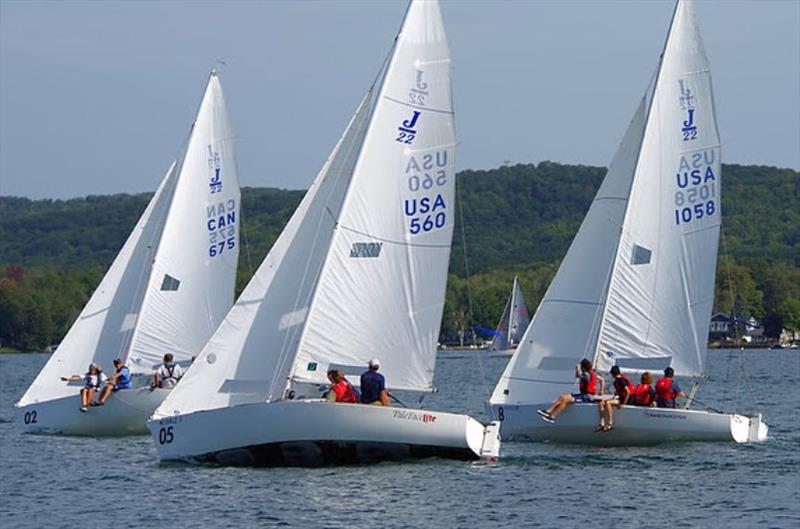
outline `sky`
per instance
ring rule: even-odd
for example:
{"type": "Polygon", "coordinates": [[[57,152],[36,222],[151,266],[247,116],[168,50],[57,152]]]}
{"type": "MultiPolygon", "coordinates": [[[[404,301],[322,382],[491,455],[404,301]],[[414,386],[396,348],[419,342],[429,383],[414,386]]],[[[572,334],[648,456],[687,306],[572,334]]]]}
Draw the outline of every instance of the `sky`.
{"type": "MultiPolygon", "coordinates": [[[[406,1],[315,1],[45,2],[0,0],[0,194],[40,198],[66,198],[95,194],[153,191],[186,139],[211,68],[218,66],[236,137],[241,185],[305,189],[316,175],[382,63],[400,26],[406,1]]],[[[607,166],[657,65],[674,5],[671,0],[615,1],[520,1],[444,0],[442,9],[452,52],[460,169],[487,169],[507,164],[547,161],[607,166]]],[[[800,0],[700,0],[696,9],[712,71],[724,162],[800,168],[800,0]]]]}

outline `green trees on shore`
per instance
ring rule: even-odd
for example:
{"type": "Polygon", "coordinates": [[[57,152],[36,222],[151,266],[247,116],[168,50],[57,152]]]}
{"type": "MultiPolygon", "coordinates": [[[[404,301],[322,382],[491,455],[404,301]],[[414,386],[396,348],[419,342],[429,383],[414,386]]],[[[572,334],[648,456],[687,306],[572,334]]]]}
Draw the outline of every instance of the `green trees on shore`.
{"type": "MultiPolygon", "coordinates": [[[[464,171],[458,175],[460,203],[463,207],[464,237],[457,216],[441,336],[454,339],[472,323],[491,328],[496,324],[510,291],[513,275],[518,275],[531,312],[535,309],[547,288],[604,175],[604,168],[543,163],[536,165],[506,166],[487,171],[464,171]]],[[[34,200],[0,196],[0,346],[37,351],[60,341],[110,264],[149,199],[149,195],[118,195],[65,200],[34,200]]],[[[770,335],[776,335],[783,328],[800,328],[800,174],[792,170],[758,166],[723,166],[723,233],[717,277],[715,310],[763,320],[770,335]]],[[[242,192],[244,221],[236,292],[246,284],[303,196],[303,192],[247,187],[242,192]]]]}

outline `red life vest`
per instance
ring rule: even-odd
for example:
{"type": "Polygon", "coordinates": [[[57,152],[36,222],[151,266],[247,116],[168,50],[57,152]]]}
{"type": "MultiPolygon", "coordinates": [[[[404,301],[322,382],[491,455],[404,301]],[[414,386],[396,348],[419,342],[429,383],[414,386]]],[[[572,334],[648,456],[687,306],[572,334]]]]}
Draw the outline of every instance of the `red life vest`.
{"type": "Polygon", "coordinates": [[[626,395],[624,390],[625,386],[623,384],[620,379],[625,381],[629,390],[629,399],[632,399],[634,387],[634,385],[628,376],[622,373],[619,380],[615,378],[614,383],[616,394],[622,403],[624,400],[626,395]]]}
{"type": "Polygon", "coordinates": [[[593,369],[587,373],[589,373],[590,377],[588,382],[583,378],[580,379],[579,390],[581,394],[587,394],[592,395],[596,394],[597,388],[597,376],[593,369]]]}
{"type": "Polygon", "coordinates": [[[357,400],[350,384],[345,380],[341,380],[331,387],[331,389],[336,395],[336,402],[352,403],[356,403],[357,400]]]}
{"type": "Polygon", "coordinates": [[[663,377],[658,380],[655,387],[656,392],[658,400],[670,401],[675,400],[677,394],[672,388],[672,379],[668,377],[663,377]]]}
{"type": "Polygon", "coordinates": [[[634,404],[638,406],[649,406],[651,402],[652,396],[651,394],[652,388],[650,384],[641,383],[634,388],[633,392],[634,404]]]}

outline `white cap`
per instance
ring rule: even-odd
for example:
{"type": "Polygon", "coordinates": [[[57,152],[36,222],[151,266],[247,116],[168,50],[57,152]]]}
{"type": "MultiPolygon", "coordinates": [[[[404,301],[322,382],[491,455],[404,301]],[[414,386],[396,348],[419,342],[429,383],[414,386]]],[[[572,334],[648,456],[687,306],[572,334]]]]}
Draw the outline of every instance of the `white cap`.
{"type": "Polygon", "coordinates": [[[374,358],[369,361],[369,367],[374,369],[378,369],[380,366],[380,361],[376,358],[374,358]]]}

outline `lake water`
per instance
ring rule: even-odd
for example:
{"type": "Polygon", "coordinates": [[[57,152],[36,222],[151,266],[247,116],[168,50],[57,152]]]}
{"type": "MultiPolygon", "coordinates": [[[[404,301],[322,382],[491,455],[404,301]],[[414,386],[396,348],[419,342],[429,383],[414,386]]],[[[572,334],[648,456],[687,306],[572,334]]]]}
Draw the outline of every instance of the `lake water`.
{"type": "MultiPolygon", "coordinates": [[[[268,469],[229,468],[160,462],[149,437],[102,439],[21,435],[13,421],[13,405],[49,357],[45,355],[0,355],[0,528],[79,527],[291,527],[579,527],[583,528],[661,526],[677,527],[800,528],[800,400],[796,379],[800,370],[800,351],[749,351],[743,352],[713,351],[709,353],[710,377],[696,397],[706,404],[733,410],[732,395],[739,390],[740,411],[751,411],[757,403],[771,428],[769,442],[750,445],[695,443],[642,448],[595,448],[533,443],[504,443],[499,464],[484,464],[434,460],[349,467],[268,469]],[[749,377],[739,377],[741,364],[749,377]]],[[[473,351],[450,351],[439,354],[436,382],[441,392],[425,399],[426,408],[469,412],[482,419],[487,383],[493,385],[505,365],[505,359],[483,359],[485,378],[473,351]]]]}

